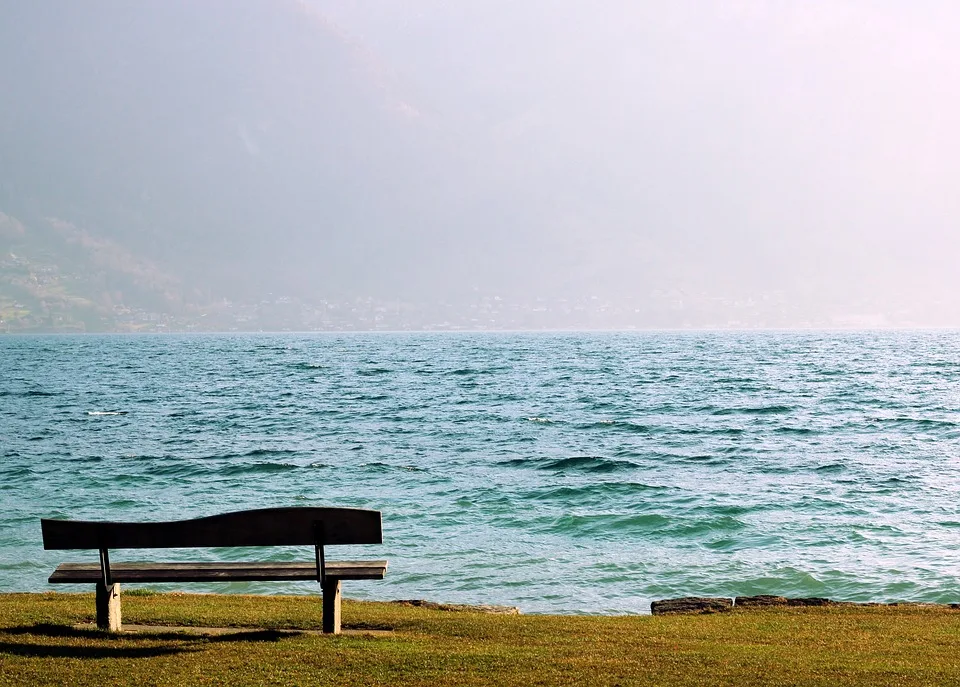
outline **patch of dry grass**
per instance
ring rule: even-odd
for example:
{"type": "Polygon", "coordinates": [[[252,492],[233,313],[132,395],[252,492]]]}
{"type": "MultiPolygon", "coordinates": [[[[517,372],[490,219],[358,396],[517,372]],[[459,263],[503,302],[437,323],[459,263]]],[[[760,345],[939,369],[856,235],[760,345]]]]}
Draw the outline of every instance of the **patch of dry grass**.
{"type": "MultiPolygon", "coordinates": [[[[344,601],[344,627],[394,630],[387,636],[324,636],[256,631],[217,637],[165,632],[115,636],[71,627],[94,619],[92,594],[0,594],[0,685],[93,685],[116,684],[159,685],[634,685],[907,685],[960,684],[960,611],[940,608],[900,607],[776,608],[699,616],[617,617],[577,616],[510,616],[433,610],[385,603],[344,601]]],[[[317,629],[321,623],[320,598],[211,595],[124,595],[124,623],[317,629]]]]}

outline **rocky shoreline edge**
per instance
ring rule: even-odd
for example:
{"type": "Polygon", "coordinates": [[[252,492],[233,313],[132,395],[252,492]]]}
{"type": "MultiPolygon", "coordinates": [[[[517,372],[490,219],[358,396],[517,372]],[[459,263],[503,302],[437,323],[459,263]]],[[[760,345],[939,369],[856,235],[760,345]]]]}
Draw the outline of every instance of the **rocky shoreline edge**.
{"type": "MultiPolygon", "coordinates": [[[[960,610],[960,603],[941,604],[918,602],[894,602],[890,603],[837,601],[821,597],[802,597],[796,598],[773,595],[756,595],[732,597],[684,597],[651,601],[651,615],[692,614],[720,613],[743,608],[810,607],[905,607],[940,608],[960,610]]],[[[506,615],[519,615],[522,611],[518,607],[487,604],[456,604],[440,603],[419,599],[406,599],[389,602],[396,604],[445,611],[462,611],[506,615]]]]}
{"type": "Polygon", "coordinates": [[[803,607],[878,607],[882,606],[897,607],[933,607],[960,610],[960,603],[941,604],[914,602],[898,602],[888,603],[835,601],[827,598],[815,597],[791,598],[773,595],[754,595],[756,596],[720,597],[685,597],[653,601],[651,605],[651,614],[656,615],[679,614],[703,614],[725,612],[738,608],[803,607]]]}

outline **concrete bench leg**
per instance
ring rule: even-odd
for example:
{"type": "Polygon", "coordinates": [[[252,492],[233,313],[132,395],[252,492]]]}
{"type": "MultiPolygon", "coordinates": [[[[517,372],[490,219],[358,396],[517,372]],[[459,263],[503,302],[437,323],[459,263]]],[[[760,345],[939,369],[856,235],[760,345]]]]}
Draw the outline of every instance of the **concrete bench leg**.
{"type": "Polygon", "coordinates": [[[96,586],[96,616],[98,629],[114,632],[119,632],[121,628],[120,586],[118,582],[108,586],[99,582],[96,586]]]}
{"type": "Polygon", "coordinates": [[[324,633],[340,634],[341,630],[341,579],[327,578],[322,585],[322,628],[324,633]]]}

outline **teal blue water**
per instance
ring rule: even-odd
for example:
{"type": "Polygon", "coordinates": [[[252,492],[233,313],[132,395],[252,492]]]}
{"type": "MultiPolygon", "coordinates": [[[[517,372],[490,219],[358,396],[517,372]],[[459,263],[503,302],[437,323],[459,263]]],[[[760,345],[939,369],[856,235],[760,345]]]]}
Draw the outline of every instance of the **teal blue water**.
{"type": "MultiPolygon", "coordinates": [[[[189,518],[246,508],[295,505],[337,505],[380,509],[384,517],[385,545],[337,554],[390,559],[386,581],[347,583],[346,596],[377,599],[408,598],[518,605],[524,612],[644,613],[653,599],[685,595],[785,594],[850,600],[960,602],[960,336],[957,332],[488,334],[52,336],[0,337],[0,591],[43,590],[56,563],[83,555],[42,551],[40,517],[130,520],[189,518]]],[[[186,586],[196,591],[317,592],[313,584],[186,586]]],[[[310,560],[311,551],[273,549],[262,555],[310,560]]],[[[151,559],[196,558],[197,551],[148,552],[151,559]]],[[[238,557],[237,551],[202,551],[207,559],[238,557]]]]}

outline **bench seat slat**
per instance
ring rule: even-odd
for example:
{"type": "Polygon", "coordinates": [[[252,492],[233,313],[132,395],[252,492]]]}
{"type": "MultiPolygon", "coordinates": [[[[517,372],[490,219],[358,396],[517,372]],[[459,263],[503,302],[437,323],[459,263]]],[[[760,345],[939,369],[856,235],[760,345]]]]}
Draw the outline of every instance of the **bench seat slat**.
{"type": "MultiPolygon", "coordinates": [[[[139,563],[130,562],[110,564],[111,578],[116,582],[169,582],[298,581],[316,581],[316,566],[314,562],[191,562],[139,563]]],[[[388,561],[378,560],[374,561],[327,561],[325,567],[328,578],[346,580],[373,579],[384,579],[388,561]]],[[[50,577],[48,583],[96,583],[102,579],[100,567],[98,563],[62,563],[50,577]]]]}

